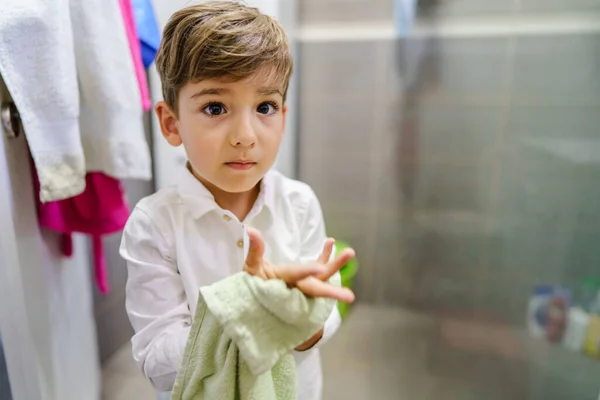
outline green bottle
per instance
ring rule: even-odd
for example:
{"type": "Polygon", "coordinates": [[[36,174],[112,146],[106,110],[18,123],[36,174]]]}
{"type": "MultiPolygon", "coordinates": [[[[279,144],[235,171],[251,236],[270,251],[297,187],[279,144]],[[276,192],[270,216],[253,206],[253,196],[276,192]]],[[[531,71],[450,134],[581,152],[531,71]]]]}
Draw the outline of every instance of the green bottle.
{"type": "Polygon", "coordinates": [[[581,288],[581,292],[578,301],[578,305],[586,311],[590,313],[593,306],[595,308],[597,301],[597,297],[600,290],[600,278],[588,277],[583,279],[581,288]]]}

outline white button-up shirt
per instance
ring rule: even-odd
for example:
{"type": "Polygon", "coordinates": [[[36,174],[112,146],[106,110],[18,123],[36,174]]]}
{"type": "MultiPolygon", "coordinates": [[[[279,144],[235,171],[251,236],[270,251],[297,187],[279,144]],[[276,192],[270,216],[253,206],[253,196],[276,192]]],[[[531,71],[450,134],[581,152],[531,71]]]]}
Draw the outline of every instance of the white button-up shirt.
{"type": "MultiPolygon", "coordinates": [[[[262,233],[265,243],[265,258],[275,264],[309,263],[318,260],[326,239],[325,227],[318,198],[308,185],[285,177],[272,170],[262,179],[260,194],[246,219],[240,222],[234,214],[219,207],[211,193],[186,169],[178,184],[160,190],[154,194],[141,200],[134,209],[124,230],[120,251],[128,266],[128,278],[126,292],[126,308],[135,333],[132,339],[133,357],[159,392],[171,390],[181,363],[199,295],[199,288],[226,278],[242,270],[248,249],[246,226],[254,227],[262,233]]],[[[318,348],[338,329],[341,319],[338,311],[336,306],[325,325],[323,338],[314,348],[305,352],[293,352],[297,367],[299,400],[317,400],[321,398],[322,375],[318,348]]]]}

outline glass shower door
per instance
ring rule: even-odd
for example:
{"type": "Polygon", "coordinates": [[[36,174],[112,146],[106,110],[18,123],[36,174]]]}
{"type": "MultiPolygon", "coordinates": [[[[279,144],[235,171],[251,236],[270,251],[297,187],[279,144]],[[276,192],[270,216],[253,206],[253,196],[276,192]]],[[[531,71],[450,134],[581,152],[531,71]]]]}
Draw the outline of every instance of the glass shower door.
{"type": "MultiPolygon", "coordinates": [[[[600,360],[582,345],[573,350],[562,343],[570,306],[583,306],[590,315],[593,303],[581,294],[586,283],[600,278],[600,3],[596,0],[525,0],[513,1],[471,0],[422,0],[412,32],[399,40],[386,34],[393,21],[382,19],[389,2],[370,2],[370,10],[362,14],[333,0],[319,2],[322,14],[337,18],[328,25],[315,18],[301,47],[300,78],[300,178],[312,185],[322,203],[329,234],[355,246],[361,268],[355,282],[359,301],[335,338],[322,350],[325,368],[325,399],[428,400],[596,400],[600,389],[600,360]]],[[[306,16],[318,15],[317,5],[306,2],[306,16]]]]}
{"type": "Polygon", "coordinates": [[[588,315],[600,312],[593,304],[600,285],[584,300],[581,289],[600,278],[600,2],[544,1],[524,0],[520,2],[428,2],[427,17],[418,31],[397,43],[399,74],[402,88],[395,171],[387,176],[397,184],[392,191],[398,202],[397,246],[407,250],[398,260],[393,249],[383,249],[388,271],[377,265],[385,281],[405,282],[407,293],[391,300],[430,320],[430,325],[422,331],[424,383],[438,387],[424,396],[464,399],[567,399],[596,400],[600,383],[600,363],[594,331],[591,322],[577,349],[570,349],[560,342],[574,320],[568,318],[570,307],[583,307],[588,315]],[[417,64],[414,48],[419,48],[420,67],[416,83],[405,66],[417,64]]]}

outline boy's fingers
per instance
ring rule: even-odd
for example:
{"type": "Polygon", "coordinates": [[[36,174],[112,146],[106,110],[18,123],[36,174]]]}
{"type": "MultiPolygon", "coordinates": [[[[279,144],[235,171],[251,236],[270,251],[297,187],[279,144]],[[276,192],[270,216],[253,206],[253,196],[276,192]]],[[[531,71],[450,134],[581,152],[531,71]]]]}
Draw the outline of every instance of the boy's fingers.
{"type": "Polygon", "coordinates": [[[286,265],[273,267],[275,276],[288,284],[288,285],[293,286],[297,284],[297,282],[302,280],[308,277],[323,274],[325,269],[324,265],[318,264],[309,264],[300,266],[296,265],[288,266],[286,265]]]}
{"type": "Polygon", "coordinates": [[[355,257],[355,251],[350,248],[345,248],[333,261],[326,263],[326,272],[322,275],[318,277],[323,281],[326,281],[348,263],[351,259],[355,257]]]}
{"type": "Polygon", "coordinates": [[[353,292],[347,288],[339,287],[323,281],[315,277],[311,276],[298,282],[296,287],[306,295],[312,297],[322,297],[335,299],[347,303],[351,303],[355,300],[355,296],[353,292]]]}
{"type": "Polygon", "coordinates": [[[323,250],[317,261],[318,262],[322,264],[327,264],[331,256],[335,242],[336,241],[332,238],[328,238],[325,242],[323,250]]]}
{"type": "Polygon", "coordinates": [[[245,264],[246,264],[246,268],[250,270],[249,272],[256,272],[261,266],[263,260],[264,252],[264,242],[262,236],[259,231],[253,228],[247,228],[247,233],[249,237],[249,249],[245,264]]]}

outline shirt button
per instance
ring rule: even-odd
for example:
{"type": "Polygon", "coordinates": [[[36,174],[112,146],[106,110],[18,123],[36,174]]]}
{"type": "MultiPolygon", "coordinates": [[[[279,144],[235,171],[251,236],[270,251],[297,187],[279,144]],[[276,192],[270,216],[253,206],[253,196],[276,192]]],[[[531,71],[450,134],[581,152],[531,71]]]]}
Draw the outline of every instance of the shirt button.
{"type": "Polygon", "coordinates": [[[229,215],[225,214],[224,213],[223,218],[224,220],[228,222],[231,221],[232,218],[229,215]]]}
{"type": "Polygon", "coordinates": [[[243,239],[239,239],[241,240],[238,240],[237,245],[239,248],[243,248],[244,247],[244,243],[243,239]]]}

